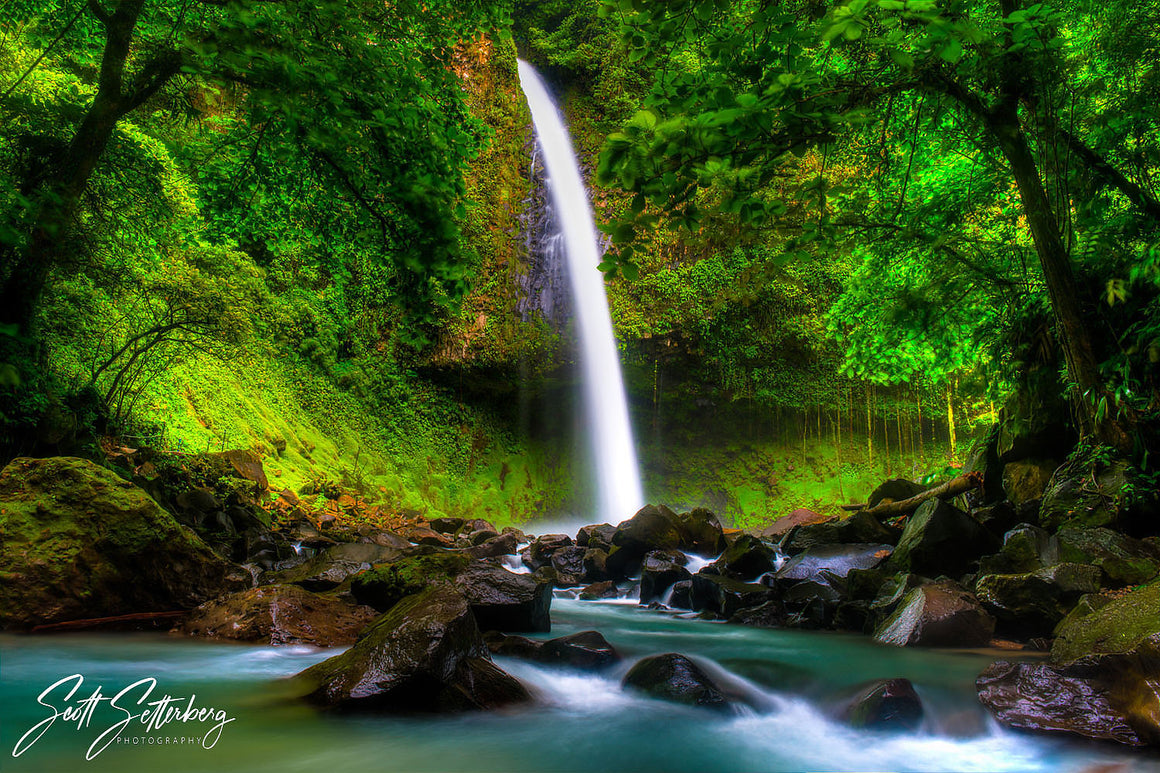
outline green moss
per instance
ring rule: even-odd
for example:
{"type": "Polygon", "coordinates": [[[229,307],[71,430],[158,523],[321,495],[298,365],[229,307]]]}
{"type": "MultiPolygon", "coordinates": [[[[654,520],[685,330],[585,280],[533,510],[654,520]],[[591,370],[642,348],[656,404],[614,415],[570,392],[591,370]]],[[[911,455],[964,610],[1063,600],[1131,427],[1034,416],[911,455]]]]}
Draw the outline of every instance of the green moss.
{"type": "Polygon", "coordinates": [[[404,558],[389,564],[377,566],[356,576],[352,582],[351,591],[360,603],[370,605],[381,611],[390,609],[401,600],[410,595],[422,592],[435,585],[449,581],[466,568],[470,561],[468,556],[456,553],[435,553],[404,558]]]}
{"type": "Polygon", "coordinates": [[[1052,651],[1052,659],[1058,662],[1068,662],[1089,654],[1125,653],[1135,649],[1144,639],[1160,635],[1160,579],[1136,589],[1125,596],[1114,600],[1086,615],[1069,617],[1060,625],[1052,651]]]}

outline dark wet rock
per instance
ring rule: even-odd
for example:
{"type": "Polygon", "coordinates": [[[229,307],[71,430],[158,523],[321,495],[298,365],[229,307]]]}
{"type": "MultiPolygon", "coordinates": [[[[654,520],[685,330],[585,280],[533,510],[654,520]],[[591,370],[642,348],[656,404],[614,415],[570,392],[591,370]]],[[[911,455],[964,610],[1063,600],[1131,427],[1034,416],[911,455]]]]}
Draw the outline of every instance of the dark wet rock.
{"type": "Polygon", "coordinates": [[[714,557],[720,554],[726,547],[722,524],[714,513],[704,508],[698,508],[678,516],[678,523],[682,538],[681,549],[705,557],[714,557]]]}
{"type": "Polygon", "coordinates": [[[506,535],[510,534],[515,536],[518,544],[530,542],[530,539],[523,531],[516,527],[510,526],[504,526],[501,531],[501,535],[506,535]]]}
{"type": "Polygon", "coordinates": [[[307,561],[288,570],[265,574],[262,579],[263,584],[295,584],[311,591],[325,591],[335,588],[347,579],[367,570],[374,564],[396,560],[403,555],[398,549],[384,547],[371,543],[342,543],[328,548],[307,561]]]}
{"type": "Polygon", "coordinates": [[[1156,546],[1146,541],[1135,539],[1106,528],[1082,528],[1064,527],[1056,536],[1060,560],[1089,564],[1100,568],[1109,584],[1116,586],[1141,584],[1150,580],[1160,574],[1160,553],[1156,546]]]}
{"type": "Polygon", "coordinates": [[[1059,459],[1049,458],[1032,457],[1006,463],[1003,467],[1003,487],[1009,500],[1016,506],[1030,502],[1037,502],[1041,500],[1054,472],[1060,464],[1059,459]]]}
{"type": "Polygon", "coordinates": [[[252,482],[258,491],[265,491],[269,489],[268,479],[263,466],[260,455],[255,451],[250,449],[235,449],[206,454],[205,458],[212,462],[224,463],[230,467],[236,477],[252,482]]]}
{"type": "Polygon", "coordinates": [[[910,681],[903,678],[877,680],[859,688],[853,696],[844,701],[844,705],[836,712],[839,719],[856,728],[878,730],[915,731],[921,725],[924,712],[922,702],[910,681]]]}
{"type": "Polygon", "coordinates": [[[930,487],[905,479],[890,479],[879,485],[870,495],[867,501],[867,506],[872,508],[880,504],[908,499],[926,491],[930,487]]]}
{"type": "MultiPolygon", "coordinates": [[[[495,530],[487,529],[483,529],[470,532],[465,536],[471,546],[477,546],[492,539],[500,536],[495,530]]],[[[515,544],[515,535],[509,535],[512,542],[515,544]]]]}
{"type": "Polygon", "coordinates": [[[734,541],[720,556],[715,565],[722,573],[738,579],[751,580],[774,569],[774,550],[758,538],[744,533],[734,541]]]}
{"type": "Polygon", "coordinates": [[[557,549],[551,556],[551,567],[557,571],[556,586],[561,587],[571,587],[583,584],[586,576],[584,561],[587,549],[583,547],[573,545],[557,549]]]}
{"type": "Polygon", "coordinates": [[[1016,508],[1010,501],[1003,500],[992,504],[972,509],[970,515],[994,535],[1004,534],[1021,524],[1036,521],[1038,516],[1037,504],[1033,503],[1016,508]]]}
{"type": "Polygon", "coordinates": [[[921,586],[909,592],[894,613],[879,626],[874,637],[881,642],[898,646],[949,647],[974,647],[988,645],[992,636],[996,621],[980,605],[974,595],[951,582],[939,582],[921,586]]]}
{"type": "Polygon", "coordinates": [[[472,534],[480,532],[489,532],[493,534],[498,534],[498,531],[492,523],[484,519],[468,519],[459,527],[458,533],[472,534]]]}
{"type": "Polygon", "coordinates": [[[612,546],[618,549],[609,552],[610,570],[622,573],[626,576],[636,573],[645,555],[652,550],[678,550],[683,542],[678,516],[665,506],[647,505],[636,513],[632,518],[620,524],[612,539],[612,546]]]}
{"type": "Polygon", "coordinates": [[[495,536],[473,546],[465,551],[474,558],[491,558],[517,554],[518,540],[516,535],[509,533],[495,536]]]}
{"type": "Polygon", "coordinates": [[[484,639],[493,654],[518,657],[552,665],[561,665],[582,669],[598,669],[608,667],[620,661],[621,657],[601,633],[594,631],[585,631],[545,641],[490,632],[484,639]]]}
{"type": "Polygon", "coordinates": [[[295,585],[271,585],[234,593],[206,603],[194,610],[176,630],[191,636],[252,642],[274,645],[303,644],[320,647],[343,646],[353,644],[362,630],[378,615],[371,607],[352,605],[331,597],[317,595],[295,585]]]}
{"type": "Polygon", "coordinates": [[[896,544],[898,540],[898,533],[884,526],[873,516],[864,511],[860,511],[844,519],[799,527],[791,531],[784,540],[783,549],[788,555],[795,555],[816,545],[825,544],[896,544]]]}
{"type": "Polygon", "coordinates": [[[601,549],[607,552],[612,547],[612,539],[618,528],[607,523],[595,525],[590,525],[582,527],[577,534],[576,544],[582,547],[601,549]]]}
{"type": "Polygon", "coordinates": [[[450,587],[440,586],[402,600],[367,628],[356,644],[344,653],[303,671],[294,678],[307,699],[315,704],[355,711],[415,712],[420,711],[456,711],[491,708],[526,701],[530,698],[524,686],[489,662],[490,656],[466,599],[450,587]]]}
{"type": "Polygon", "coordinates": [[[689,608],[695,611],[706,610],[717,613],[727,618],[742,608],[756,606],[773,596],[772,591],[766,586],[754,583],[749,583],[717,575],[707,575],[698,573],[692,576],[689,594],[689,608]]]}
{"type": "Polygon", "coordinates": [[[692,609],[691,596],[692,580],[682,580],[673,584],[672,591],[669,602],[670,607],[682,609],[692,609]]]}
{"type": "Polygon", "coordinates": [[[593,583],[585,587],[580,591],[579,598],[583,600],[593,600],[615,598],[618,596],[618,589],[616,583],[606,580],[593,583]]]}
{"type": "Polygon", "coordinates": [[[784,626],[809,630],[816,630],[830,627],[834,619],[836,611],[842,600],[842,592],[824,579],[820,578],[795,583],[782,594],[781,600],[787,612],[784,626]]]}
{"type": "Polygon", "coordinates": [[[988,575],[980,577],[975,586],[976,596],[986,609],[997,617],[1000,631],[1026,637],[1047,636],[1084,594],[1097,592],[1100,587],[1100,570],[1093,566],[1063,562],[1031,573],[988,575]]]}
{"type": "Polygon", "coordinates": [[[880,568],[865,569],[851,568],[845,577],[847,585],[847,594],[850,599],[857,600],[874,601],[882,587],[890,576],[885,568],[880,568]]]}
{"type": "Polygon", "coordinates": [[[573,546],[573,540],[568,535],[560,534],[550,534],[538,537],[520,552],[525,566],[534,571],[542,567],[551,565],[552,556],[558,549],[573,546]]]}
{"type": "Polygon", "coordinates": [[[879,565],[893,553],[893,546],[888,544],[824,544],[814,546],[788,559],[776,573],[778,580],[804,580],[818,576],[822,570],[826,570],[840,577],[845,577],[853,569],[871,569],[879,565]]]}
{"type": "Polygon", "coordinates": [[[590,583],[608,580],[611,575],[608,566],[608,553],[604,550],[589,547],[585,549],[583,560],[583,580],[590,583]]]}
{"type": "Polygon", "coordinates": [[[515,574],[499,566],[475,561],[455,578],[455,586],[467,599],[481,629],[488,630],[527,632],[546,632],[550,630],[550,607],[552,596],[552,584],[540,581],[528,574],[515,574]]]}
{"type": "Polygon", "coordinates": [[[39,459],[19,458],[10,462],[0,474],[0,628],[23,628],[66,621],[134,613],[190,609],[220,594],[250,587],[249,573],[219,558],[200,537],[159,506],[145,491],[87,460],[69,457],[39,459]]]}
{"type": "Polygon", "coordinates": [[[769,600],[756,606],[739,609],[729,618],[729,623],[764,628],[780,628],[785,626],[788,614],[783,603],[778,600],[769,600]]]}
{"type": "Polygon", "coordinates": [[[403,551],[410,549],[411,543],[402,536],[392,531],[380,529],[369,529],[364,531],[360,530],[358,542],[369,542],[384,547],[394,548],[403,551]]]}
{"type": "Polygon", "coordinates": [[[641,573],[640,600],[643,603],[662,598],[670,586],[682,580],[690,580],[692,575],[684,566],[687,560],[679,551],[652,551],[644,557],[641,573]]]}
{"type": "Polygon", "coordinates": [[[643,692],[654,698],[694,706],[726,711],[730,709],[730,703],[725,694],[701,668],[688,658],[678,653],[667,653],[642,659],[633,666],[624,678],[623,685],[643,692]]]}
{"type": "Polygon", "coordinates": [[[778,541],[793,528],[830,522],[835,520],[835,516],[825,516],[804,508],[798,508],[788,515],[778,519],[761,531],[758,536],[766,540],[778,541]]]}
{"type": "Polygon", "coordinates": [[[1122,597],[1088,604],[1086,614],[1077,608],[1058,627],[1050,664],[994,663],[976,680],[980,699],[1001,723],[1017,728],[1071,733],[1091,738],[1108,739],[1131,745],[1160,745],[1160,715],[1154,686],[1160,676],[1160,581],[1154,581],[1122,597]]]}
{"type": "Polygon", "coordinates": [[[1027,524],[1020,524],[1004,534],[1002,546],[997,554],[983,557],[980,561],[980,574],[1006,574],[1032,572],[1060,562],[1059,544],[1057,538],[1039,527],[1027,524]]]}
{"type": "Polygon", "coordinates": [[[464,524],[464,519],[456,517],[440,517],[428,521],[428,526],[433,530],[443,534],[452,535],[459,531],[464,524]]]}
{"type": "Polygon", "coordinates": [[[873,633],[874,612],[871,607],[871,602],[867,600],[850,600],[839,603],[834,611],[831,627],[837,630],[843,630],[861,633],[873,633]]]}
{"type": "Polygon", "coordinates": [[[884,580],[872,602],[872,608],[876,615],[883,618],[893,613],[906,595],[916,588],[926,584],[930,581],[917,575],[909,573],[899,573],[884,580]]]}
{"type": "Polygon", "coordinates": [[[454,543],[452,539],[446,535],[424,526],[412,526],[401,531],[402,536],[412,543],[419,545],[448,548],[453,546],[454,543]]]}
{"type": "Polygon", "coordinates": [[[1013,393],[1002,409],[996,441],[996,451],[999,461],[1003,463],[1025,458],[1057,455],[1066,456],[1075,443],[1076,434],[1069,424],[1070,411],[1065,400],[1054,395],[1056,390],[1046,389],[1033,390],[1020,389],[1013,393]]]}
{"type": "Polygon", "coordinates": [[[983,555],[995,551],[999,546],[999,541],[966,513],[936,498],[923,503],[908,521],[892,557],[892,563],[902,569],[929,576],[945,575],[955,577],[964,574],[972,563],[983,555]]]}
{"type": "Polygon", "coordinates": [[[424,591],[433,586],[450,584],[473,560],[463,553],[439,551],[426,554],[403,557],[390,563],[378,565],[355,576],[351,584],[351,592],[359,603],[368,605],[382,612],[387,611],[404,598],[424,591]]]}
{"type": "Polygon", "coordinates": [[[1131,512],[1128,506],[1129,498],[1122,495],[1126,488],[1137,484],[1127,462],[1117,459],[1109,462],[1101,461],[1090,462],[1072,461],[1058,468],[1052,478],[1044,495],[1040,509],[1040,524],[1051,531],[1064,527],[1090,528],[1095,527],[1112,527],[1127,529],[1139,514],[1131,512]]]}

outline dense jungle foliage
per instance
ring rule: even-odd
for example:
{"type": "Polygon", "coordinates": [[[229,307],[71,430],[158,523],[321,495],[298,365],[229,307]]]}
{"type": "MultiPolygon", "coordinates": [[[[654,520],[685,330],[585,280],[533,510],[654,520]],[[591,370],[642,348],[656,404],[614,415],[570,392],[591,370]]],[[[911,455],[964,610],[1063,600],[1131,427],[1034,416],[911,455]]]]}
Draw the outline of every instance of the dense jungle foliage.
{"type": "Polygon", "coordinates": [[[0,394],[5,455],[69,452],[100,456],[123,444],[186,453],[248,446],[267,456],[281,483],[302,492],[348,486],[403,510],[474,513],[504,522],[577,506],[577,467],[558,407],[571,401],[569,327],[528,300],[538,194],[528,117],[515,74],[516,51],[542,69],[560,93],[610,246],[604,265],[650,490],[676,504],[710,502],[738,520],[761,520],[794,505],[833,506],[885,471],[917,477],[963,461],[965,441],[1003,414],[1013,422],[1063,410],[1081,434],[1116,448],[1145,470],[1158,402],[1160,249],[1160,13],[1154,3],[890,0],[770,3],[762,0],[326,2],[287,0],[9,0],[0,16],[0,394]]]}

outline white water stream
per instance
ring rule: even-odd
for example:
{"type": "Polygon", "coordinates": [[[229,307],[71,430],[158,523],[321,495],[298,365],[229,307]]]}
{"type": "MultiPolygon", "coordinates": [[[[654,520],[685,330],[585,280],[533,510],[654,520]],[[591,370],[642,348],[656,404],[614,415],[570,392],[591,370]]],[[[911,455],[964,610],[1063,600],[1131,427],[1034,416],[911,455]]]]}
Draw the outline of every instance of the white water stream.
{"type": "Polygon", "coordinates": [[[573,295],[581,354],[586,414],[598,491],[597,519],[617,523],[630,517],[645,503],[643,494],[618,355],[602,275],[597,267],[602,260],[592,210],[567,129],[542,79],[531,65],[521,60],[517,63],[520,82],[528,102],[547,173],[547,183],[556,220],[560,225],[573,295]]]}

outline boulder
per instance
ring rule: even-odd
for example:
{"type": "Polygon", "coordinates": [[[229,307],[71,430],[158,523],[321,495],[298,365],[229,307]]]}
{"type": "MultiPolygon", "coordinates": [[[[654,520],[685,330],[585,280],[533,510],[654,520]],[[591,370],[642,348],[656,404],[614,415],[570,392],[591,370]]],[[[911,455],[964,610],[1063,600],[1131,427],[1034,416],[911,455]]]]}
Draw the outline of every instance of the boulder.
{"type": "Polygon", "coordinates": [[[974,647],[985,646],[990,642],[996,621],[980,605],[973,595],[953,582],[941,582],[923,585],[909,592],[894,613],[881,624],[875,632],[875,639],[883,643],[899,646],[950,647],[974,647]]]}
{"type": "Polygon", "coordinates": [[[355,576],[351,583],[351,593],[360,604],[368,605],[381,612],[387,611],[404,598],[421,592],[433,586],[450,584],[457,575],[465,570],[473,561],[468,555],[456,552],[440,551],[404,557],[390,563],[378,565],[355,576]]]}
{"type": "Polygon", "coordinates": [[[751,580],[774,569],[774,550],[758,538],[748,534],[742,534],[724,551],[714,565],[721,573],[743,580],[751,580]]]}
{"type": "Polygon", "coordinates": [[[616,583],[606,580],[593,583],[583,588],[579,594],[579,598],[583,600],[592,600],[614,598],[618,597],[618,589],[616,583]]]}
{"type": "Polygon", "coordinates": [[[821,571],[826,570],[839,577],[845,577],[853,569],[871,569],[877,566],[890,556],[894,548],[888,544],[839,544],[823,545],[814,546],[788,559],[776,573],[777,580],[803,580],[817,577],[821,571]]]}
{"type": "Polygon", "coordinates": [[[931,576],[944,575],[958,577],[967,571],[971,563],[986,553],[994,552],[999,546],[999,541],[966,513],[936,498],[923,503],[908,521],[892,557],[892,563],[903,570],[931,576]]]}
{"type": "Polygon", "coordinates": [[[551,558],[553,553],[562,548],[572,546],[574,543],[568,535],[560,534],[551,534],[538,537],[520,552],[525,565],[532,571],[551,564],[551,558]]]}
{"type": "Polygon", "coordinates": [[[975,586],[976,597],[998,619],[1000,631],[1024,637],[1049,636],[1054,628],[1083,595],[1097,592],[1100,587],[1100,570],[1093,566],[1070,563],[1063,563],[1028,573],[986,575],[979,578],[975,586]]]}
{"type": "MultiPolygon", "coordinates": [[[[1004,500],[987,505],[973,508],[970,512],[971,516],[993,534],[1003,534],[1023,523],[1031,523],[1038,520],[1038,502],[1033,502],[1024,504],[1017,508],[1009,501],[1004,500]]],[[[969,502],[969,495],[973,492],[967,492],[969,502]]]]}
{"type": "Polygon", "coordinates": [[[1122,493],[1136,483],[1127,462],[1121,459],[1107,461],[1093,461],[1073,460],[1058,468],[1053,475],[1043,496],[1040,511],[1040,524],[1053,532],[1063,527],[1128,527],[1132,520],[1128,505],[1129,498],[1122,493]]]}
{"type": "Polygon", "coordinates": [[[977,679],[980,701],[1005,725],[1032,730],[1064,732],[1092,738],[1107,739],[1130,745],[1160,745],[1160,716],[1155,685],[1160,678],[1160,580],[1156,580],[1121,597],[1083,605],[1086,611],[1077,608],[1059,625],[1049,664],[1034,664],[997,662],[977,679]]]}
{"type": "Polygon", "coordinates": [[[590,525],[582,527],[577,534],[576,544],[582,547],[597,549],[601,549],[607,552],[612,545],[612,539],[618,528],[607,523],[597,525],[590,525]]]}
{"type": "Polygon", "coordinates": [[[864,511],[860,511],[844,519],[802,526],[793,530],[784,538],[782,548],[787,555],[795,555],[815,545],[824,544],[894,544],[898,542],[898,534],[884,526],[873,516],[864,511]]]}
{"type": "Polygon", "coordinates": [[[550,564],[557,574],[556,585],[560,587],[580,586],[586,576],[585,567],[585,557],[587,549],[576,545],[572,545],[558,549],[552,553],[550,564]]]}
{"type": "MultiPolygon", "coordinates": [[[[1003,465],[999,460],[997,448],[998,428],[993,426],[991,431],[973,445],[967,454],[960,474],[978,473],[982,477],[983,485],[966,493],[965,498],[971,508],[979,509],[994,505],[1005,500],[1002,477],[1003,465]]],[[[992,531],[1000,534],[1010,526],[992,531]]]]}
{"type": "Polygon", "coordinates": [[[190,609],[217,595],[251,586],[249,573],[219,558],[200,537],[159,506],[146,492],[106,469],[80,458],[59,457],[42,459],[16,458],[0,472],[0,609],[0,628],[29,628],[37,625],[126,614],[190,609]]]}
{"type": "Polygon", "coordinates": [[[465,552],[475,558],[491,558],[517,554],[518,542],[517,535],[510,533],[506,533],[489,538],[468,548],[465,552]]]}
{"type": "Polygon", "coordinates": [[[681,549],[705,557],[717,557],[726,547],[722,524],[714,513],[704,508],[697,508],[692,511],[678,515],[678,523],[682,536],[681,549]]]}
{"type": "Polygon", "coordinates": [[[645,658],[637,662],[624,677],[623,685],[643,692],[654,698],[682,704],[724,711],[730,710],[730,703],[725,694],[701,668],[688,658],[678,653],[666,653],[645,658]]]}
{"type": "Polygon", "coordinates": [[[671,585],[683,580],[690,580],[692,575],[685,567],[686,557],[678,551],[652,551],[645,556],[642,568],[640,590],[640,602],[644,603],[662,598],[671,585]]]}
{"type": "Polygon", "coordinates": [[[373,564],[396,560],[402,556],[402,551],[370,543],[342,543],[328,548],[305,562],[287,570],[265,574],[262,578],[263,584],[295,584],[311,591],[325,591],[335,588],[347,579],[371,568],[373,564]]]}
{"type": "MultiPolygon", "coordinates": [[[[627,574],[634,574],[646,553],[653,550],[678,550],[682,545],[682,536],[678,516],[665,506],[648,505],[639,510],[630,520],[620,523],[612,539],[612,545],[620,550],[614,551],[618,554],[617,565],[627,574]]],[[[612,560],[613,551],[609,552],[612,560]]]]}
{"type": "Polygon", "coordinates": [[[530,696],[520,683],[490,663],[490,655],[465,597],[448,586],[438,586],[402,600],[365,630],[358,642],[344,653],[310,667],[294,678],[307,701],[344,710],[404,712],[486,709],[529,700],[530,696]]]}
{"type": "Polygon", "coordinates": [[[455,587],[466,597],[481,629],[488,630],[527,632],[546,632],[550,630],[550,608],[552,597],[552,583],[539,580],[528,574],[515,574],[499,566],[482,562],[473,562],[455,578],[455,587]]]}
{"type": "Polygon", "coordinates": [[[1066,401],[1058,395],[1060,390],[1047,388],[1022,388],[1014,391],[1002,409],[996,440],[996,453],[1001,463],[1037,456],[1066,455],[1075,444],[1076,436],[1068,421],[1071,414],[1066,401]]]}
{"type": "Polygon", "coordinates": [[[748,583],[717,575],[708,575],[699,573],[692,576],[689,594],[689,608],[695,611],[707,610],[728,618],[741,608],[757,606],[770,598],[773,594],[767,586],[754,583],[748,583]]]}
{"type": "Polygon", "coordinates": [[[428,527],[433,530],[442,534],[453,535],[459,531],[465,522],[463,518],[445,516],[436,518],[428,521],[428,527]]]}
{"type": "Polygon", "coordinates": [[[315,594],[295,585],[269,585],[231,594],[205,603],[192,612],[176,630],[191,636],[252,642],[272,645],[303,644],[319,647],[344,646],[353,644],[362,630],[378,615],[372,607],[350,604],[334,598],[315,594]]]}
{"type": "Polygon", "coordinates": [[[784,604],[780,601],[771,599],[755,606],[739,609],[728,619],[728,623],[764,628],[780,628],[786,626],[787,614],[784,604]]]}
{"type": "Polygon", "coordinates": [[[922,493],[930,487],[904,479],[890,479],[879,485],[870,495],[867,501],[867,507],[872,508],[880,504],[908,499],[922,493]]]}
{"type": "Polygon", "coordinates": [[[424,526],[413,526],[402,530],[400,534],[413,544],[447,548],[453,546],[453,540],[446,535],[424,526]]]}
{"type": "Polygon", "coordinates": [[[1026,503],[1040,501],[1054,472],[1059,466],[1059,460],[1052,458],[1031,457],[1006,463],[1003,467],[1003,487],[1009,500],[1016,506],[1026,503]]]}
{"type": "Polygon", "coordinates": [[[687,609],[691,609],[691,595],[692,579],[684,580],[674,583],[669,601],[669,606],[673,608],[687,609]]]}
{"type": "Polygon", "coordinates": [[[1160,574],[1160,553],[1154,545],[1144,540],[1137,540],[1107,528],[1084,528],[1064,527],[1056,535],[1060,560],[1088,564],[1099,567],[1109,584],[1114,586],[1137,585],[1148,581],[1160,574]]]}
{"type": "Polygon", "coordinates": [[[609,554],[604,550],[589,547],[585,549],[583,560],[583,580],[589,583],[607,581],[611,577],[608,565],[609,554]]]}
{"type": "Polygon", "coordinates": [[[795,526],[804,526],[825,523],[835,520],[835,516],[825,516],[804,508],[798,508],[788,515],[777,519],[771,524],[763,529],[758,536],[767,540],[778,541],[795,526]]]}
{"type": "Polygon", "coordinates": [[[582,669],[598,669],[608,667],[620,661],[621,657],[598,631],[583,631],[578,633],[545,641],[528,639],[524,637],[498,634],[492,631],[484,638],[491,652],[495,655],[518,657],[552,665],[560,665],[582,669]]]}
{"type": "Polygon", "coordinates": [[[980,560],[980,574],[1004,574],[1033,572],[1060,562],[1059,541],[1040,527],[1027,524],[1020,524],[1004,534],[1002,546],[997,554],[984,557],[980,560]]]}
{"type": "Polygon", "coordinates": [[[845,700],[836,713],[840,720],[856,728],[880,730],[915,731],[921,724],[924,712],[922,703],[911,682],[903,678],[876,680],[857,689],[853,696],[845,700]]]}

